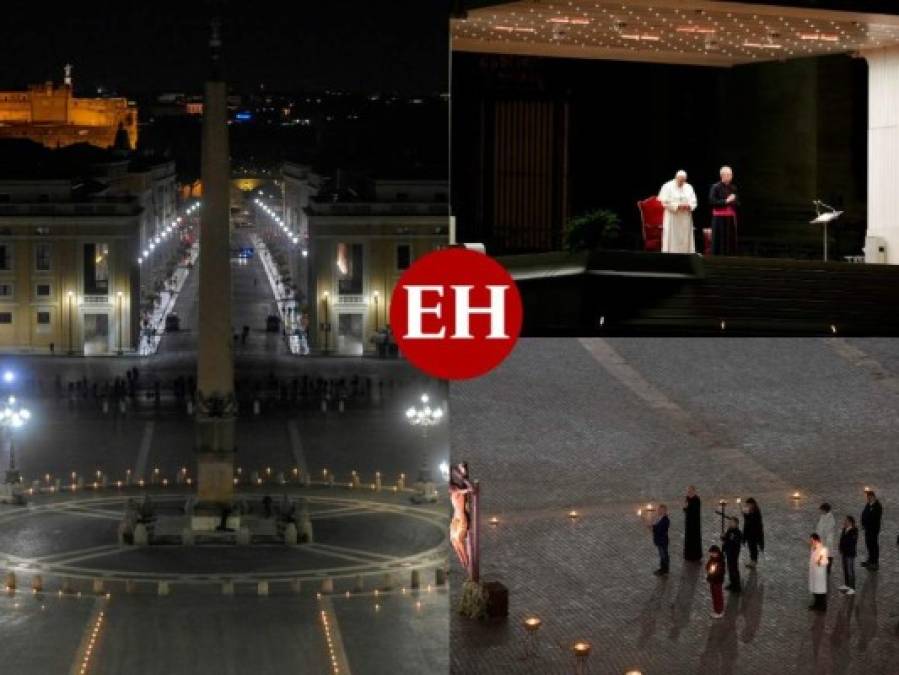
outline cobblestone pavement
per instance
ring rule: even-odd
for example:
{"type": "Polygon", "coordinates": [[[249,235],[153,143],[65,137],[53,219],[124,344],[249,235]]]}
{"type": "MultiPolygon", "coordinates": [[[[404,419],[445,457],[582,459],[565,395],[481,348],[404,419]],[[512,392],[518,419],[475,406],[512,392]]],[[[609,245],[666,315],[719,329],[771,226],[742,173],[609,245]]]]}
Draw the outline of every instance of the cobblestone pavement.
{"type": "MultiPolygon", "coordinates": [[[[645,675],[709,673],[896,673],[899,656],[899,579],[896,540],[899,497],[899,393],[890,379],[899,376],[899,342],[858,340],[522,340],[511,358],[490,376],[451,387],[451,437],[453,460],[467,459],[483,487],[482,514],[500,519],[496,527],[484,523],[482,577],[503,582],[510,590],[510,620],[486,625],[453,616],[450,624],[453,674],[531,673],[538,675],[575,672],[572,642],[585,639],[593,645],[586,673],[615,674],[638,668],[645,675]],[[682,561],[682,494],[694,483],[703,499],[703,539],[706,547],[716,541],[721,521],[713,512],[719,499],[755,496],[764,514],[768,547],[757,571],[742,570],[745,593],[728,597],[724,619],[711,620],[708,588],[701,569],[682,561]],[[858,594],[850,599],[831,589],[826,617],[807,611],[807,536],[814,530],[821,501],[832,502],[836,516],[861,514],[864,486],[876,488],[885,506],[880,572],[858,571],[858,594]],[[663,580],[653,576],[658,557],[636,510],[648,501],[672,506],[672,574],[663,580]],[[522,619],[532,613],[544,619],[534,651],[527,659],[522,619]]],[[[457,597],[462,574],[454,561],[451,584],[457,597]]],[[[839,559],[830,578],[842,584],[839,559]]]]}

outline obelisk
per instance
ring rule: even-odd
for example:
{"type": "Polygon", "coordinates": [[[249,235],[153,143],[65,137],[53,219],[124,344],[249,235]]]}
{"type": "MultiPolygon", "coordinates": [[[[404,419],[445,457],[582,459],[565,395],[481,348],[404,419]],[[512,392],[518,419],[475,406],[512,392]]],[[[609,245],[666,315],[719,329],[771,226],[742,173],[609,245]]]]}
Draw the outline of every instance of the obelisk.
{"type": "Polygon", "coordinates": [[[211,53],[211,72],[205,87],[202,132],[202,178],[203,192],[200,223],[199,280],[199,314],[196,437],[198,502],[194,520],[195,528],[211,524],[214,515],[230,509],[233,493],[236,406],[234,394],[231,311],[230,227],[230,168],[227,115],[227,91],[223,75],[220,20],[213,19],[210,43],[211,53]]]}

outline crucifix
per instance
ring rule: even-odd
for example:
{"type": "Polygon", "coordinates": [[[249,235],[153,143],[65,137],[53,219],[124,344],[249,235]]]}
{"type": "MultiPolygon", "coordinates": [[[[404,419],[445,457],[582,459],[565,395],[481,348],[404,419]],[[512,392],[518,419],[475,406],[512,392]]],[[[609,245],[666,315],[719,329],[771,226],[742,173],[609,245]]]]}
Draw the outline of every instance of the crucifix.
{"type": "Polygon", "coordinates": [[[465,568],[469,581],[479,582],[479,531],[480,527],[479,502],[480,493],[479,482],[470,480],[468,462],[460,462],[451,467],[449,486],[450,496],[453,509],[453,514],[450,526],[450,540],[461,565],[465,568]]]}

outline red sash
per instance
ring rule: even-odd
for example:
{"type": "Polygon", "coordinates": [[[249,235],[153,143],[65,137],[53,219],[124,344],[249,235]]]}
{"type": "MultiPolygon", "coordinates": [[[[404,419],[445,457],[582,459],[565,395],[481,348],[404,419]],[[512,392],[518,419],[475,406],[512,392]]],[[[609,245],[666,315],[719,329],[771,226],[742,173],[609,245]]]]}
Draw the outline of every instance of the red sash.
{"type": "Polygon", "coordinates": [[[722,208],[713,208],[712,211],[713,216],[718,217],[729,217],[736,218],[736,213],[735,209],[731,206],[727,206],[722,208]]]}

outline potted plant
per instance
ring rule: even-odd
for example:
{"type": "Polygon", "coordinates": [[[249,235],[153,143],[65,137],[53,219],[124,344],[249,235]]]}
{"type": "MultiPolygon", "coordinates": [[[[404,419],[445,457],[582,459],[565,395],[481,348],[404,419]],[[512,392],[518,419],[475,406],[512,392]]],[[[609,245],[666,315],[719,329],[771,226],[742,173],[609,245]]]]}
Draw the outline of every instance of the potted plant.
{"type": "Polygon", "coordinates": [[[616,248],[621,240],[622,231],[620,218],[612,211],[604,209],[597,209],[572,218],[566,223],[564,231],[564,242],[567,249],[572,252],[599,249],[616,248]]]}

